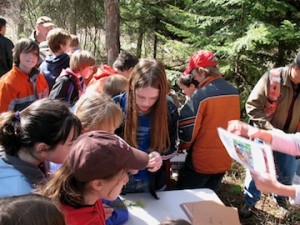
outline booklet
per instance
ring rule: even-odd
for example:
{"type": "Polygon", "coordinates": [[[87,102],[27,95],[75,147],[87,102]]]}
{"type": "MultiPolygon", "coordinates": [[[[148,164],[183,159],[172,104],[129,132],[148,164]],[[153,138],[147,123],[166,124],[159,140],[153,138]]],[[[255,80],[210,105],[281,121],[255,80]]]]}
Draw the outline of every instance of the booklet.
{"type": "Polygon", "coordinates": [[[272,150],[270,146],[264,143],[260,143],[256,140],[253,141],[231,133],[221,127],[217,128],[219,136],[222,142],[231,158],[232,158],[250,170],[254,170],[269,173],[272,177],[276,179],[276,175],[272,150]]]}

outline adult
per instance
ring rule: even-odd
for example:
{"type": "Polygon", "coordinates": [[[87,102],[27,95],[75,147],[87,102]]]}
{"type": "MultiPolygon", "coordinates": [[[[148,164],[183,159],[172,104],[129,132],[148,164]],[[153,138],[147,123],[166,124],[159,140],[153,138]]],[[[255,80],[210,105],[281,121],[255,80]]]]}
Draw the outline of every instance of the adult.
{"type": "MultiPolygon", "coordinates": [[[[285,133],[280,130],[276,129],[272,130],[264,130],[255,128],[245,123],[235,120],[237,121],[230,121],[228,124],[227,130],[238,135],[239,135],[253,139],[256,138],[262,139],[266,143],[271,145],[272,149],[276,149],[276,151],[284,153],[295,156],[300,154],[300,133],[290,134],[285,133]]],[[[255,182],[257,188],[262,191],[266,193],[274,193],[282,196],[286,196],[291,197],[291,202],[295,204],[300,204],[300,185],[285,185],[279,182],[275,179],[268,173],[261,173],[261,171],[252,171],[251,174],[255,182]]]]}
{"type": "Polygon", "coordinates": [[[81,132],[81,124],[78,118],[70,112],[68,107],[62,102],[58,100],[53,100],[44,98],[33,103],[25,109],[20,112],[16,112],[9,111],[0,115],[0,143],[1,147],[0,152],[0,197],[27,194],[31,193],[34,188],[39,184],[46,182],[48,171],[45,162],[48,161],[58,163],[63,163],[68,154],[73,141],[81,132]]]}
{"type": "MultiPolygon", "coordinates": [[[[156,151],[160,153],[166,165],[171,157],[176,153],[177,148],[176,144],[177,140],[177,127],[178,115],[176,106],[169,100],[166,99],[169,91],[165,69],[161,62],[154,60],[140,60],[131,73],[131,77],[129,81],[129,91],[113,98],[120,105],[125,116],[124,119],[124,125],[116,132],[121,136],[131,145],[145,152],[149,153],[156,151]]],[[[126,192],[145,192],[150,191],[155,197],[155,189],[164,188],[168,181],[169,174],[164,166],[156,175],[156,179],[150,172],[154,172],[158,170],[158,166],[153,168],[140,170],[137,174],[130,177],[129,181],[124,190],[126,192]]]]}
{"type": "Polygon", "coordinates": [[[10,70],[11,70],[13,63],[13,59],[12,50],[14,47],[14,46],[11,40],[5,37],[6,31],[6,26],[7,22],[4,18],[0,17],[0,77],[10,70]]]}
{"type": "Polygon", "coordinates": [[[40,56],[38,64],[39,65],[43,62],[46,57],[50,52],[50,49],[46,40],[48,33],[51,30],[55,27],[54,22],[53,24],[52,19],[46,16],[42,16],[38,18],[35,25],[35,30],[30,33],[32,34],[28,37],[33,40],[39,45],[40,49],[40,56]]]}
{"type": "Polygon", "coordinates": [[[182,108],[180,112],[179,125],[180,149],[187,149],[187,156],[183,167],[179,170],[178,183],[178,188],[182,189],[189,188],[209,188],[215,191],[220,190],[221,182],[226,172],[230,169],[232,161],[225,148],[218,137],[217,127],[221,127],[226,128],[228,121],[234,119],[240,119],[240,99],[238,91],[230,84],[224,80],[217,66],[218,62],[213,52],[205,50],[195,51],[190,60],[189,65],[183,74],[192,74],[200,82],[198,88],[182,108]]]}
{"type": "MultiPolygon", "coordinates": [[[[294,61],[289,66],[272,69],[266,72],[259,80],[250,94],[246,102],[246,111],[250,119],[256,127],[268,130],[279,129],[287,133],[295,133],[299,129],[300,113],[300,53],[298,53],[294,61]]],[[[295,157],[284,153],[275,151],[274,156],[275,165],[277,172],[279,182],[289,185],[292,181],[295,170],[296,162],[295,157]]],[[[256,189],[255,185],[248,172],[245,181],[245,188],[244,197],[245,203],[244,207],[240,210],[240,214],[245,217],[251,214],[251,210],[260,198],[260,192],[256,189]]],[[[282,197],[276,197],[277,203],[281,206],[285,207],[286,199],[282,197]]]]}
{"type": "Polygon", "coordinates": [[[42,43],[42,42],[46,41],[47,36],[48,32],[54,28],[54,24],[52,21],[52,19],[46,16],[42,16],[38,18],[35,25],[35,30],[31,33],[30,38],[36,42],[38,44],[42,43]]]}

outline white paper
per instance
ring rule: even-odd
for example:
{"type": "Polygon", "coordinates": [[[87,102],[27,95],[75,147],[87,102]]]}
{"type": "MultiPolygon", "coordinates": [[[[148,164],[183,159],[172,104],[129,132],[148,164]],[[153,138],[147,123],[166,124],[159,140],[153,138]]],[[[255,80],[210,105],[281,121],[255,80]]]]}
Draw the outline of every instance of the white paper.
{"type": "Polygon", "coordinates": [[[235,160],[250,170],[255,170],[261,172],[266,172],[270,174],[274,178],[276,178],[276,175],[272,150],[269,145],[259,143],[242,137],[229,132],[224,129],[219,127],[217,128],[219,136],[222,142],[231,158],[235,160]]]}

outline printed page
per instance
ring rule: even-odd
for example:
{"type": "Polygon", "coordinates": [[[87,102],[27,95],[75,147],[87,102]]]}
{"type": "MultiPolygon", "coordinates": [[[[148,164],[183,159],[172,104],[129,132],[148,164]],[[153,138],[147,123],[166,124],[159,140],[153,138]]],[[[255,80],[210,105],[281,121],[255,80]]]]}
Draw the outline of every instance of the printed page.
{"type": "Polygon", "coordinates": [[[267,172],[273,177],[276,178],[276,175],[272,150],[269,145],[264,144],[253,141],[231,133],[222,128],[218,128],[218,133],[221,140],[231,158],[232,158],[250,170],[254,170],[258,171],[267,172]]]}

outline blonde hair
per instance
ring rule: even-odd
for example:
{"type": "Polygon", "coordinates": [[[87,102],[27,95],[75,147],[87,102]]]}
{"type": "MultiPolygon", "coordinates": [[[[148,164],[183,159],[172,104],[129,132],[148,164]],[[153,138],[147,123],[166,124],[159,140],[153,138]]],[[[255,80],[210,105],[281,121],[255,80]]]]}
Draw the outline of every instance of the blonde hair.
{"type": "Polygon", "coordinates": [[[101,93],[94,92],[96,93],[82,95],[76,104],[76,109],[75,113],[81,122],[84,130],[87,131],[95,130],[102,124],[111,125],[116,128],[120,126],[122,122],[122,112],[120,106],[113,101],[108,95],[101,93]]]}
{"type": "Polygon", "coordinates": [[[70,61],[70,68],[74,73],[78,73],[79,72],[85,68],[90,66],[94,66],[96,62],[96,61],[93,55],[89,51],[85,50],[77,50],[79,51],[75,51],[71,56],[70,61]]]}
{"type": "Polygon", "coordinates": [[[128,86],[129,82],[127,78],[126,78],[122,75],[117,74],[115,75],[109,76],[105,81],[103,87],[103,92],[108,95],[112,97],[113,97],[128,90],[128,86]]]}
{"type": "Polygon", "coordinates": [[[164,66],[161,62],[154,60],[140,60],[138,64],[133,69],[131,77],[129,81],[129,87],[127,103],[125,129],[124,138],[129,145],[136,147],[138,147],[137,142],[138,113],[136,102],[136,89],[150,86],[159,90],[159,94],[158,98],[156,102],[151,108],[150,117],[151,115],[151,132],[150,151],[156,151],[158,150],[162,153],[166,152],[170,146],[169,130],[168,125],[168,116],[167,97],[169,90],[167,79],[164,66]]]}

